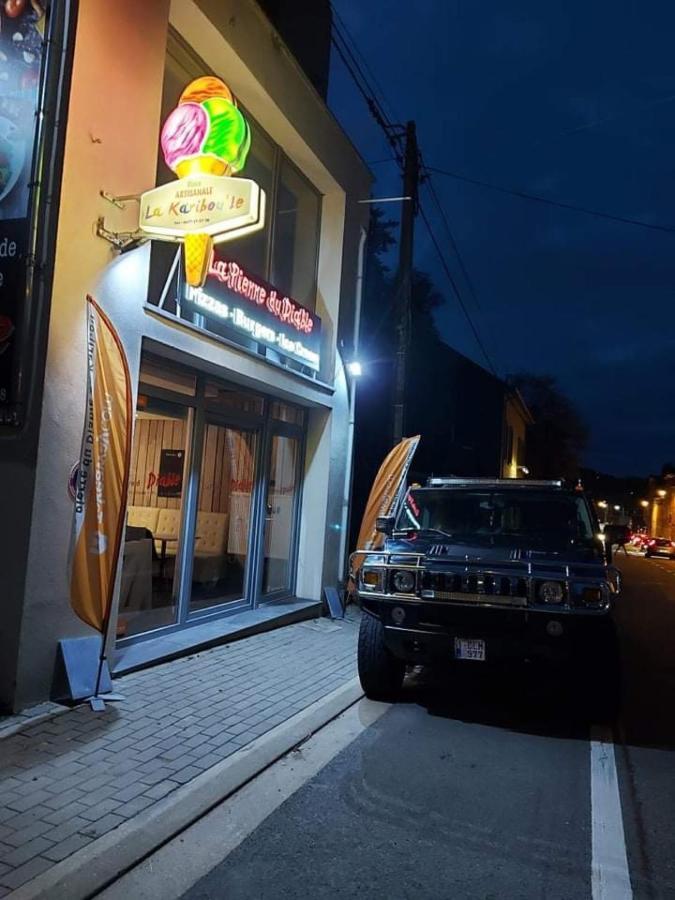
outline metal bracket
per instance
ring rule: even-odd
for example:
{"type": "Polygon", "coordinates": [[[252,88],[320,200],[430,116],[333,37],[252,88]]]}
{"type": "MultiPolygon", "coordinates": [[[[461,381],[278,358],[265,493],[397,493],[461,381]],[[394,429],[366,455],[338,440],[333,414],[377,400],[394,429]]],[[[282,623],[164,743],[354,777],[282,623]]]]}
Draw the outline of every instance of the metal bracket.
{"type": "Polygon", "coordinates": [[[120,232],[111,231],[105,227],[105,222],[104,217],[98,217],[96,224],[96,234],[108,242],[121,252],[136,248],[149,239],[143,232],[138,230],[134,231],[120,232]]]}
{"type": "Polygon", "coordinates": [[[118,208],[122,210],[126,208],[126,203],[131,201],[136,202],[140,202],[140,195],[136,194],[123,195],[115,196],[106,191],[100,190],[100,196],[118,208]]]}

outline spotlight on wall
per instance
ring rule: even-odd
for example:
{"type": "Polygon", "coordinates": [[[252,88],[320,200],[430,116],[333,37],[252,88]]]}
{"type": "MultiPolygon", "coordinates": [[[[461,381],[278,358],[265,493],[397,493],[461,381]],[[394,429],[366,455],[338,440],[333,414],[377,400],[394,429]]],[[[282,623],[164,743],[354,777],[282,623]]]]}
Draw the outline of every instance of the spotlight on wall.
{"type": "Polygon", "coordinates": [[[352,377],[361,377],[363,373],[362,367],[361,363],[357,360],[351,360],[347,365],[347,369],[349,373],[352,377]]]}

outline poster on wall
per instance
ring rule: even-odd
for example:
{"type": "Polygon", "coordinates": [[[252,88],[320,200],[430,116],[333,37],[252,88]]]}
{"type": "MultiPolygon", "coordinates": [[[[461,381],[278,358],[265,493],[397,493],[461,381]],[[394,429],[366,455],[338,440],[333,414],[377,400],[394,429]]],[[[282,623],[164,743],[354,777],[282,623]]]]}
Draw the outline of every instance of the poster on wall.
{"type": "Polygon", "coordinates": [[[182,491],[184,453],[183,449],[161,449],[159,472],[157,479],[157,496],[165,498],[180,498],[182,491]]]}
{"type": "Polygon", "coordinates": [[[26,260],[28,249],[30,214],[30,182],[36,135],[37,113],[48,3],[43,0],[4,0],[0,5],[0,424],[19,424],[13,384],[18,363],[18,345],[17,326],[22,314],[26,288],[26,260]]]}

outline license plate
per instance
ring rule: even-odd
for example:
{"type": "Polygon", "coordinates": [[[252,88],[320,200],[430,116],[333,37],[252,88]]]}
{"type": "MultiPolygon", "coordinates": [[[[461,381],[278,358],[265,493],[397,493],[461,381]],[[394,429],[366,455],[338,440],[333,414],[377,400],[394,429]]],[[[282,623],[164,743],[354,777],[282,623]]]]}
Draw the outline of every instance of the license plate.
{"type": "Polygon", "coordinates": [[[455,638],[454,645],[454,655],[455,659],[485,661],[485,641],[477,639],[463,639],[455,638]]]}

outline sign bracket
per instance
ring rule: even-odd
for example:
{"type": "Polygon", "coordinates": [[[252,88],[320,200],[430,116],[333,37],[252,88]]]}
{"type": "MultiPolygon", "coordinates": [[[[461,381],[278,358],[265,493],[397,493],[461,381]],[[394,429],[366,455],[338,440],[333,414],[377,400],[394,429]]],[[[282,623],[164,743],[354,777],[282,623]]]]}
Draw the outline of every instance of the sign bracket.
{"type": "Polygon", "coordinates": [[[147,241],[149,237],[139,230],[120,232],[112,231],[106,228],[105,223],[105,218],[102,216],[97,219],[95,231],[96,235],[107,241],[120,252],[125,252],[129,250],[134,249],[147,241]]]}
{"type": "Polygon", "coordinates": [[[118,208],[124,210],[128,202],[140,202],[140,194],[114,195],[109,192],[100,189],[100,196],[118,208]]]}

